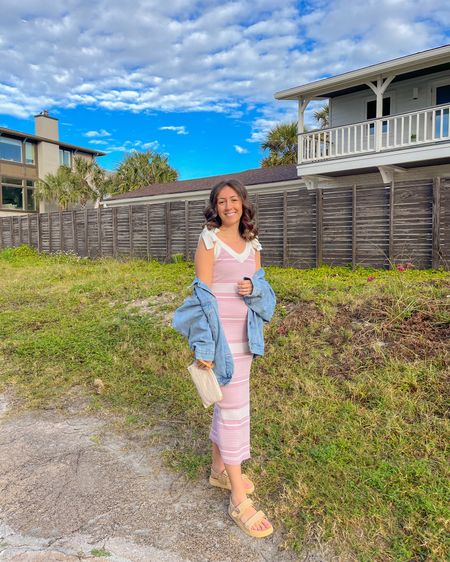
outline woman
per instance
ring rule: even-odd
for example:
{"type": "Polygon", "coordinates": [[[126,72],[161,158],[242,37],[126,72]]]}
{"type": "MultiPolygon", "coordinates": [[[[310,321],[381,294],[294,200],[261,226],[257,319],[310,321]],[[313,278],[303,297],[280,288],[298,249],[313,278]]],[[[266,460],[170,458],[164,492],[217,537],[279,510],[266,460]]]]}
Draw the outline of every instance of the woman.
{"type": "Polygon", "coordinates": [[[255,537],[265,537],[273,532],[272,526],[262,511],[257,511],[247,496],[255,490],[253,484],[241,471],[241,463],[250,457],[249,376],[253,355],[263,355],[263,339],[262,326],[272,315],[275,304],[275,297],[261,270],[260,246],[253,223],[254,212],[244,186],[237,179],[217,184],[211,191],[208,205],[205,211],[206,225],[200,237],[195,259],[196,277],[193,294],[175,314],[174,325],[180,332],[187,336],[199,367],[205,368],[213,366],[223,394],[223,399],[215,405],[210,436],[212,443],[212,463],[210,483],[215,486],[231,490],[229,515],[246,534],[255,537]]]}

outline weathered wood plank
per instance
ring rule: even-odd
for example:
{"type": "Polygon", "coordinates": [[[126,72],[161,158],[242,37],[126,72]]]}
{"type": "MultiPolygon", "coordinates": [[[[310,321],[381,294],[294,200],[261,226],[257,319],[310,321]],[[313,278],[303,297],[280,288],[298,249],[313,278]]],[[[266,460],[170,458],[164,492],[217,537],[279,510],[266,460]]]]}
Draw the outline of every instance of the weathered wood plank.
{"type": "Polygon", "coordinates": [[[441,190],[441,178],[435,177],[433,184],[433,191],[432,214],[432,267],[435,269],[439,268],[441,255],[440,242],[440,222],[441,190]]]}
{"type": "Polygon", "coordinates": [[[118,251],[118,245],[117,238],[118,234],[117,223],[117,211],[118,211],[117,207],[113,207],[113,213],[112,217],[113,223],[113,257],[117,259],[118,251]]]}
{"type": "Polygon", "coordinates": [[[389,211],[389,251],[388,255],[389,263],[391,268],[395,265],[393,264],[394,256],[394,223],[395,201],[395,184],[394,179],[391,183],[390,188],[389,211]]]}
{"type": "Polygon", "coordinates": [[[85,213],[84,229],[85,239],[85,248],[84,248],[86,256],[89,257],[89,230],[88,225],[89,227],[88,218],[88,211],[86,208],[85,213]]]}
{"type": "Polygon", "coordinates": [[[42,251],[42,247],[41,228],[41,217],[40,213],[38,213],[37,218],[37,228],[38,248],[38,252],[40,252],[42,251]]]}
{"type": "Polygon", "coordinates": [[[316,243],[317,247],[316,254],[316,267],[320,267],[323,262],[323,192],[321,188],[316,189],[316,216],[317,220],[316,231],[316,243]]]}
{"type": "Polygon", "coordinates": [[[285,191],[283,194],[283,259],[283,267],[286,267],[288,264],[288,246],[287,225],[288,219],[287,198],[287,194],[285,191]]]}
{"type": "Polygon", "coordinates": [[[102,222],[101,207],[99,206],[97,210],[97,220],[98,240],[98,254],[101,258],[102,254],[102,222]]]}
{"type": "Polygon", "coordinates": [[[77,232],[76,227],[76,220],[75,211],[71,211],[71,222],[72,234],[74,253],[78,254],[77,232]]]}

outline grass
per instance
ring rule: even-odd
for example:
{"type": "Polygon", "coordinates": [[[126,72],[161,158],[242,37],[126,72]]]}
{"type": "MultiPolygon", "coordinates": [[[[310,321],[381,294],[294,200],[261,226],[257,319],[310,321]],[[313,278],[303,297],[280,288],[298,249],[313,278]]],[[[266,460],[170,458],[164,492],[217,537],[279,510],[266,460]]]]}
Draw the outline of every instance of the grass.
{"type": "Polygon", "coordinates": [[[111,556],[111,553],[108,551],[104,549],[92,549],[91,551],[91,555],[95,557],[107,557],[111,556]]]}
{"type": "MultiPolygon", "coordinates": [[[[299,552],[313,538],[328,543],[342,559],[366,561],[441,561],[449,558],[449,476],[445,449],[449,441],[448,395],[450,316],[450,285],[448,273],[441,271],[383,271],[325,267],[312,270],[268,268],[267,274],[278,296],[276,316],[266,329],[266,356],[254,362],[252,370],[252,458],[244,469],[255,480],[259,502],[283,530],[286,544],[299,552]]],[[[156,262],[99,260],[93,261],[66,255],[42,256],[26,247],[0,251],[0,388],[12,387],[30,408],[57,402],[76,386],[92,397],[91,408],[116,412],[130,430],[154,423],[161,417],[176,430],[176,439],[164,455],[167,464],[193,478],[205,477],[209,462],[208,429],[212,412],[203,410],[184,368],[192,358],[185,342],[170,326],[170,313],[182,302],[194,273],[192,264],[181,262],[163,265],[156,262]],[[96,395],[94,381],[101,378],[105,392],[96,395]]]]}

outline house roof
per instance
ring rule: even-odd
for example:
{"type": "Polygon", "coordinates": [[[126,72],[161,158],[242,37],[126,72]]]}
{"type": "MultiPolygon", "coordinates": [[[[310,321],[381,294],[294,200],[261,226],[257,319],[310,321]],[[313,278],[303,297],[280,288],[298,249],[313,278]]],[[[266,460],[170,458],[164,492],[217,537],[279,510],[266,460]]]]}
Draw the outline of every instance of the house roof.
{"type": "Polygon", "coordinates": [[[237,179],[247,186],[253,185],[273,183],[299,179],[297,173],[296,165],[281,166],[252,169],[234,173],[166,183],[155,184],[142,188],[138,190],[114,196],[106,200],[105,202],[122,199],[131,199],[176,193],[186,193],[209,190],[216,184],[222,181],[226,181],[232,179],[237,179]]]}
{"type": "Polygon", "coordinates": [[[277,92],[275,98],[281,100],[295,100],[300,98],[321,99],[332,97],[336,95],[353,91],[368,81],[375,79],[380,76],[385,77],[391,75],[402,75],[418,73],[424,70],[439,67],[450,68],[450,44],[394,59],[321,80],[277,92]]]}
{"type": "Polygon", "coordinates": [[[57,140],[38,136],[33,134],[25,133],[13,130],[8,128],[0,127],[0,135],[11,136],[24,140],[24,139],[28,139],[37,142],[46,142],[58,145],[58,146],[76,151],[87,153],[96,156],[102,156],[108,153],[101,151],[70,144],[57,140]]]}

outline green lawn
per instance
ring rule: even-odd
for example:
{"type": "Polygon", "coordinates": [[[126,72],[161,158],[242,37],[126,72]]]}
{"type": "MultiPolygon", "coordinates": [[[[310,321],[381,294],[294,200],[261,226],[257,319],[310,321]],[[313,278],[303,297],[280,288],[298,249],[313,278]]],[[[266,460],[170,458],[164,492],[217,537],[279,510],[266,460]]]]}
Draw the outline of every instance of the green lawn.
{"type": "MultiPolygon", "coordinates": [[[[449,476],[445,449],[449,441],[448,396],[450,317],[450,275],[442,271],[383,271],[325,267],[312,270],[268,268],[268,277],[280,301],[273,321],[266,329],[266,356],[254,363],[252,373],[252,459],[245,468],[256,482],[258,502],[284,530],[286,544],[298,551],[314,537],[329,544],[343,558],[364,561],[443,561],[449,557],[449,476]]],[[[92,397],[92,409],[115,411],[128,429],[150,425],[161,416],[177,427],[177,445],[165,454],[166,463],[194,478],[205,478],[209,461],[208,429],[212,410],[203,410],[184,367],[192,360],[186,343],[170,326],[170,313],[182,302],[193,275],[193,264],[103,260],[93,261],[65,255],[45,256],[23,247],[0,252],[0,388],[13,388],[29,407],[43,407],[50,402],[64,404],[60,399],[74,387],[92,397]],[[96,378],[102,379],[106,392],[97,396],[93,383],[96,378]]]]}

